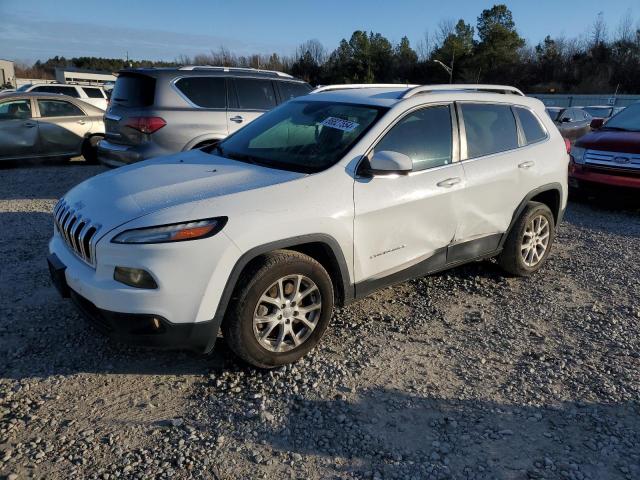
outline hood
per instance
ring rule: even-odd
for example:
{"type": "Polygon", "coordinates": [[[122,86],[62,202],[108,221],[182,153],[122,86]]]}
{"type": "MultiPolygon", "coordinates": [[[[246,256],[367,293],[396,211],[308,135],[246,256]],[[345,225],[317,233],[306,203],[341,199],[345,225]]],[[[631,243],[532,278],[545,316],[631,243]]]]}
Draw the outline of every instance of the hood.
{"type": "Polygon", "coordinates": [[[76,186],[64,196],[65,201],[94,223],[101,223],[103,233],[141,216],[166,208],[268,186],[297,179],[306,174],[273,169],[244,163],[216,156],[198,150],[194,150],[165,157],[149,160],[112,170],[91,178],[76,186]]]}
{"type": "Polygon", "coordinates": [[[606,126],[605,129],[592,132],[582,137],[576,142],[576,146],[584,148],[602,151],[617,152],[623,153],[640,154],[640,132],[635,132],[606,130],[606,126]]]}

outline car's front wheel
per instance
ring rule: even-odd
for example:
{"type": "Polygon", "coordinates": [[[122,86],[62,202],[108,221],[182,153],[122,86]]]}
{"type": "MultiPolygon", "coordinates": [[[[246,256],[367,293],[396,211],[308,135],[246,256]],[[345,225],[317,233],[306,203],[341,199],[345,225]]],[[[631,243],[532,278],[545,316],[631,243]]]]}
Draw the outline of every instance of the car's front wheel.
{"type": "Polygon", "coordinates": [[[554,217],[549,207],[544,204],[536,202],[529,202],[512,228],[508,236],[498,260],[501,267],[509,273],[518,276],[527,276],[541,268],[548,258],[555,235],[555,222],[554,217]]]}
{"type": "Polygon", "coordinates": [[[256,260],[251,268],[241,276],[236,294],[223,323],[223,334],[228,345],[244,361],[261,368],[271,368],[297,361],[316,346],[330,321],[334,300],[331,278],[323,266],[311,257],[295,251],[280,250],[265,255],[256,260]]]}

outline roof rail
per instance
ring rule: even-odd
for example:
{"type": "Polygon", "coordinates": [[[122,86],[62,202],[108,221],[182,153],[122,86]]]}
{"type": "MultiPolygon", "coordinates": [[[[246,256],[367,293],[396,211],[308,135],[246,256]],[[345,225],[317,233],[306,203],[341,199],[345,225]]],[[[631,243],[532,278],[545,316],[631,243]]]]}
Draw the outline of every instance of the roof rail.
{"type": "Polygon", "coordinates": [[[333,85],[320,86],[309,93],[318,93],[327,91],[344,90],[351,89],[374,88],[413,88],[418,87],[418,85],[412,84],[337,84],[333,85]]]}
{"type": "Polygon", "coordinates": [[[437,84],[435,85],[427,85],[417,86],[406,91],[400,98],[403,99],[409,98],[417,94],[447,91],[477,91],[490,93],[511,94],[525,96],[523,92],[515,87],[502,85],[478,84],[437,84]]]}
{"type": "Polygon", "coordinates": [[[191,65],[189,66],[184,66],[179,68],[179,70],[186,70],[190,71],[197,70],[214,70],[226,72],[232,72],[236,71],[239,72],[262,73],[271,74],[275,76],[283,77],[288,78],[295,78],[288,74],[283,72],[270,70],[250,68],[246,67],[226,67],[222,66],[200,65],[191,65]]]}

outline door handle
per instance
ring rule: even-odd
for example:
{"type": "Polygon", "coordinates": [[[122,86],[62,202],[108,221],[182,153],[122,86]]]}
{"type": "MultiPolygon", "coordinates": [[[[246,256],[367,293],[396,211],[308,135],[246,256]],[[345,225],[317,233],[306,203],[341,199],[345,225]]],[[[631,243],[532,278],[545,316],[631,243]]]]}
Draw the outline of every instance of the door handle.
{"type": "Polygon", "coordinates": [[[76,122],[79,123],[77,124],[83,125],[87,122],[84,120],[80,120],[76,122]]]}
{"type": "Polygon", "coordinates": [[[536,162],[532,161],[526,161],[519,164],[518,167],[522,169],[528,169],[534,166],[536,162]]]}
{"type": "Polygon", "coordinates": [[[230,118],[230,121],[232,121],[236,123],[242,123],[243,121],[243,117],[241,116],[235,116],[230,118]]]}
{"type": "Polygon", "coordinates": [[[32,122],[25,122],[24,125],[26,127],[31,128],[36,126],[36,123],[32,122]]]}
{"type": "Polygon", "coordinates": [[[461,178],[459,177],[453,177],[441,181],[437,183],[437,187],[449,188],[461,182],[461,178]]]}

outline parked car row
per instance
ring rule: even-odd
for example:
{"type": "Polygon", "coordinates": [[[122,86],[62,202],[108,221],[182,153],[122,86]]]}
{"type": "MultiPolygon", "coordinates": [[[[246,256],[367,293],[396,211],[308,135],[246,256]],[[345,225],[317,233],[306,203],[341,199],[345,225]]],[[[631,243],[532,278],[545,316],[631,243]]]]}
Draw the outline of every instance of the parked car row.
{"type": "Polygon", "coordinates": [[[310,85],[285,73],[252,69],[213,67],[184,67],[180,68],[157,68],[125,70],[120,72],[113,91],[110,105],[105,116],[106,138],[98,145],[98,155],[101,162],[109,166],[119,166],[154,157],[205,146],[219,141],[269,110],[290,99],[311,92],[310,85]]]}
{"type": "Polygon", "coordinates": [[[547,113],[552,119],[563,136],[573,144],[576,140],[592,131],[591,122],[594,119],[601,119],[605,120],[625,109],[622,107],[600,106],[566,107],[552,107],[546,107],[547,113]]]}

